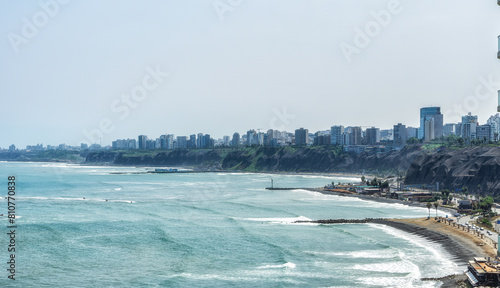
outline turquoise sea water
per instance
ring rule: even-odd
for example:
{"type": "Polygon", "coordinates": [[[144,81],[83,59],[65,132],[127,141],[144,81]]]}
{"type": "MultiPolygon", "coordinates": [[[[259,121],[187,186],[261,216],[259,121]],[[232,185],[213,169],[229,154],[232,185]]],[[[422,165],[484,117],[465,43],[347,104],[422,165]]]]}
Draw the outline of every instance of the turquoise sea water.
{"type": "MultiPolygon", "coordinates": [[[[16,281],[7,279],[6,264],[0,271],[0,287],[439,287],[439,282],[420,282],[421,277],[437,277],[462,272],[441,246],[401,231],[378,224],[345,224],[335,225],[291,224],[296,220],[340,218],[362,219],[368,217],[422,217],[427,215],[427,209],[409,207],[397,204],[388,204],[298,190],[290,191],[267,191],[272,176],[275,186],[298,187],[320,187],[332,181],[351,182],[357,179],[310,176],[224,173],[186,174],[132,174],[116,175],[109,172],[140,172],[146,168],[95,167],[48,163],[4,163],[0,164],[0,175],[6,196],[8,176],[13,175],[17,178],[16,212],[18,216],[16,234],[16,281]]],[[[6,217],[0,217],[0,264],[9,261],[6,217]]],[[[0,203],[0,213],[7,213],[7,204],[5,198],[0,203]]]]}

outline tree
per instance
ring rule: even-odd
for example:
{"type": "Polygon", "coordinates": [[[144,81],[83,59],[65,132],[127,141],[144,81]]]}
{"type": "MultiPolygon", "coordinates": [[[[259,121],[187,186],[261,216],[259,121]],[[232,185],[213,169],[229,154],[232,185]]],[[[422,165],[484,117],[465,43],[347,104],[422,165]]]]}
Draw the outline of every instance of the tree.
{"type": "Polygon", "coordinates": [[[361,178],[361,182],[364,183],[366,182],[366,180],[365,176],[362,176],[361,178]]]}
{"type": "Polygon", "coordinates": [[[481,188],[481,184],[478,184],[477,187],[477,192],[476,193],[480,195],[482,195],[481,188]]]}
{"type": "Polygon", "coordinates": [[[427,202],[427,205],[426,205],[429,211],[429,217],[427,218],[430,218],[430,210],[432,206],[431,202],[427,202]]]}
{"type": "Polygon", "coordinates": [[[434,206],[436,210],[436,219],[437,217],[437,208],[439,207],[439,203],[436,201],[435,203],[434,201],[434,206]]]}
{"type": "Polygon", "coordinates": [[[488,196],[481,200],[480,205],[479,205],[481,210],[483,210],[483,216],[490,215],[491,208],[493,205],[493,201],[494,201],[492,197],[490,196],[488,196]]]}
{"type": "Polygon", "coordinates": [[[383,188],[389,188],[389,183],[387,180],[385,181],[382,183],[381,183],[380,187],[383,188]]]}

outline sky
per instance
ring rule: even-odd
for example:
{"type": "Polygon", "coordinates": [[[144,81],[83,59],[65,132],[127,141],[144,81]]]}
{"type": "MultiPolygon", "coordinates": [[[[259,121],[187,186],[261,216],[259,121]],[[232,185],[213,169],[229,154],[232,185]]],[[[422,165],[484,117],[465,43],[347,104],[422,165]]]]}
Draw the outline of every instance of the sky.
{"type": "Polygon", "coordinates": [[[166,0],[122,1],[66,0],[15,1],[0,0],[0,77],[1,81],[0,148],[14,144],[19,148],[40,143],[47,145],[93,143],[109,144],[116,139],[137,138],[141,133],[155,139],[163,134],[187,135],[201,133],[217,138],[252,129],[274,129],[290,131],[303,127],[312,132],[327,130],[333,125],[378,127],[386,130],[398,123],[418,127],[420,107],[441,106],[445,123],[458,122],[468,111],[477,116],[482,124],[497,111],[497,92],[500,88],[500,61],[496,57],[500,32],[500,8],[495,1],[436,0],[374,0],[370,1],[310,0],[166,0]]]}

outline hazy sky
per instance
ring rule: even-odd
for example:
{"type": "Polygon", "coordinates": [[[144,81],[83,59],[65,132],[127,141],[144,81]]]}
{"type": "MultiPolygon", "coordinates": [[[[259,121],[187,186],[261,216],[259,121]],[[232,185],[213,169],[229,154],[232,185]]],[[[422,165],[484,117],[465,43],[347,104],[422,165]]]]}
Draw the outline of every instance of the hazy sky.
{"type": "Polygon", "coordinates": [[[442,106],[445,123],[458,121],[462,114],[469,111],[479,116],[480,124],[496,112],[497,100],[496,90],[500,89],[500,60],[496,59],[498,36],[500,32],[500,8],[495,1],[445,0],[392,1],[236,0],[56,1],[0,1],[0,77],[2,84],[0,147],[16,144],[19,148],[38,143],[54,145],[97,141],[101,132],[103,145],[119,138],[136,138],[140,133],[155,138],[162,134],[188,135],[202,132],[217,138],[252,129],[277,129],[291,131],[303,126],[313,132],[338,124],[390,128],[399,122],[417,128],[419,121],[419,109],[424,106],[442,106]]]}

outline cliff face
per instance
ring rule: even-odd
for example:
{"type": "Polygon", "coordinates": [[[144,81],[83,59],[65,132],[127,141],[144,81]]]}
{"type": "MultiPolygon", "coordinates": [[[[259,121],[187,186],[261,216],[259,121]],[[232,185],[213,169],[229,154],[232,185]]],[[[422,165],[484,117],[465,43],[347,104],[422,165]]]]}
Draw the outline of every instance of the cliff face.
{"type": "Polygon", "coordinates": [[[305,147],[293,149],[285,147],[278,148],[266,147],[259,148],[254,151],[240,150],[228,153],[222,163],[222,168],[227,169],[269,171],[306,172],[388,172],[406,171],[410,165],[411,162],[423,153],[418,146],[406,147],[400,151],[393,151],[385,153],[371,153],[367,152],[359,154],[348,154],[341,151],[340,148],[335,149],[324,147],[305,147]]]}
{"type": "Polygon", "coordinates": [[[153,153],[139,153],[129,154],[121,152],[111,152],[113,151],[90,153],[86,159],[86,163],[107,163],[116,165],[139,166],[181,166],[204,165],[217,165],[222,161],[223,157],[221,151],[216,150],[202,151],[183,149],[175,149],[177,150],[153,153]]]}
{"type": "Polygon", "coordinates": [[[370,153],[352,154],[344,153],[340,147],[257,147],[227,150],[219,149],[210,150],[182,149],[153,153],[143,152],[131,153],[115,152],[109,151],[92,153],[87,156],[86,163],[106,163],[118,165],[141,166],[197,166],[219,168],[230,170],[251,171],[313,172],[406,172],[411,162],[423,153],[418,146],[411,146],[398,151],[393,151],[385,153],[370,153]]]}
{"type": "Polygon", "coordinates": [[[481,193],[496,196],[500,195],[500,147],[471,147],[458,150],[444,150],[431,154],[423,155],[414,161],[410,166],[407,173],[405,181],[406,184],[433,184],[439,181],[440,187],[452,190],[459,189],[467,185],[470,192],[481,193]],[[480,184],[480,189],[477,188],[480,184]]]}
{"type": "Polygon", "coordinates": [[[153,155],[132,156],[128,156],[122,153],[118,155],[114,161],[114,164],[123,165],[140,165],[163,166],[180,166],[203,165],[215,164],[216,165],[222,161],[222,157],[220,151],[214,150],[204,151],[200,151],[184,149],[177,149],[166,152],[160,152],[153,155]]]}

